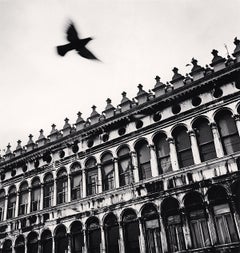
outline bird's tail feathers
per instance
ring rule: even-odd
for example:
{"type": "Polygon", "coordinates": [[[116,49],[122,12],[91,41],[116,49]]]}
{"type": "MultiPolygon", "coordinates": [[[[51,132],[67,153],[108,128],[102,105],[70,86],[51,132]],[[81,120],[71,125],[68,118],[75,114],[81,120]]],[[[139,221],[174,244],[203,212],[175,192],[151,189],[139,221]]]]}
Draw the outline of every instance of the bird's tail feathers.
{"type": "Polygon", "coordinates": [[[72,48],[70,44],[66,44],[66,45],[57,46],[57,51],[60,56],[64,56],[68,51],[72,49],[72,48]]]}

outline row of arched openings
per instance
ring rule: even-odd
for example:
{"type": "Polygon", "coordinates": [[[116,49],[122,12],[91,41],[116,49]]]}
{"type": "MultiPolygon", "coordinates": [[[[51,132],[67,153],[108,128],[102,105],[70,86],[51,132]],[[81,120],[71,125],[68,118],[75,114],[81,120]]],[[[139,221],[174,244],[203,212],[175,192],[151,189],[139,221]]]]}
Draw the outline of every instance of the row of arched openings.
{"type": "MultiPolygon", "coordinates": [[[[7,218],[13,218],[16,210],[18,208],[18,215],[26,214],[27,210],[36,211],[40,209],[41,185],[40,179],[37,177],[32,180],[31,189],[31,202],[28,201],[28,182],[23,182],[20,187],[19,192],[20,201],[18,207],[16,207],[16,201],[17,191],[15,186],[9,187],[8,195],[7,218]]],[[[228,155],[240,150],[240,139],[237,128],[236,123],[232,114],[233,113],[225,109],[218,112],[215,117],[216,127],[217,127],[224,154],[228,155]]],[[[200,156],[202,162],[216,158],[216,144],[214,141],[213,131],[207,118],[202,117],[196,119],[192,125],[196,139],[200,156]]],[[[68,196],[68,176],[66,168],[61,168],[57,174],[57,193],[54,192],[54,182],[52,173],[46,174],[44,178],[43,201],[43,208],[47,208],[53,205],[54,194],[57,195],[56,199],[57,204],[66,203],[68,196]]],[[[192,146],[188,131],[185,126],[181,125],[174,128],[172,135],[174,140],[177,153],[178,164],[180,168],[192,165],[194,164],[192,146]]],[[[170,149],[169,142],[165,133],[159,133],[154,136],[153,140],[157,157],[158,169],[159,174],[165,173],[172,170],[172,166],[170,156],[170,149]]],[[[117,161],[119,177],[119,186],[127,185],[133,181],[132,164],[131,152],[128,146],[122,146],[117,153],[117,161]]],[[[149,146],[147,140],[142,139],[137,142],[135,146],[138,161],[139,179],[142,180],[152,176],[151,165],[150,161],[151,157],[149,146]]],[[[112,153],[106,151],[101,158],[102,186],[103,191],[112,190],[115,186],[115,164],[112,153]]],[[[86,174],[86,195],[89,196],[98,193],[98,166],[95,158],[91,157],[85,162],[86,174]]],[[[81,166],[78,162],[71,165],[71,200],[80,199],[83,195],[83,181],[81,166]]],[[[5,196],[4,189],[0,193],[0,215],[2,216],[4,206],[5,196]]]]}
{"type": "MultiPolygon", "coordinates": [[[[153,203],[145,204],[141,211],[141,219],[138,218],[136,212],[131,208],[124,210],[121,216],[121,223],[113,213],[109,213],[104,220],[103,227],[105,238],[106,253],[117,252],[121,252],[122,244],[126,253],[140,253],[140,231],[142,226],[143,237],[145,241],[146,252],[151,253],[162,253],[162,241],[164,234],[160,232],[164,229],[169,252],[178,252],[186,249],[185,238],[183,227],[188,226],[190,230],[192,249],[209,247],[216,244],[227,244],[237,242],[239,237],[234,216],[234,208],[229,200],[229,195],[224,187],[216,185],[211,187],[207,193],[208,205],[204,200],[203,196],[199,192],[193,191],[186,194],[183,200],[184,204],[184,210],[181,208],[178,200],[172,197],[165,198],[161,205],[160,214],[153,203]],[[123,232],[123,244],[120,243],[120,225],[123,232]],[[215,230],[216,240],[211,236],[210,229],[212,223],[211,230],[215,230]],[[162,219],[162,226],[160,221],[162,219]]],[[[84,245],[90,253],[100,253],[102,248],[102,233],[99,221],[97,217],[90,217],[86,223],[86,232],[83,232],[81,221],[74,221],[71,226],[69,236],[64,225],[59,225],[56,229],[54,235],[54,240],[50,230],[44,230],[39,241],[37,232],[31,232],[26,239],[26,244],[23,236],[21,235],[16,239],[14,247],[16,253],[24,253],[27,246],[27,253],[38,253],[39,243],[41,248],[41,253],[53,253],[53,243],[55,243],[55,253],[65,253],[71,247],[71,253],[82,253],[84,245]]],[[[236,183],[232,185],[236,202],[237,209],[240,196],[240,184],[236,183]]],[[[3,253],[7,253],[12,252],[12,242],[8,238],[3,245],[3,253]]]]}

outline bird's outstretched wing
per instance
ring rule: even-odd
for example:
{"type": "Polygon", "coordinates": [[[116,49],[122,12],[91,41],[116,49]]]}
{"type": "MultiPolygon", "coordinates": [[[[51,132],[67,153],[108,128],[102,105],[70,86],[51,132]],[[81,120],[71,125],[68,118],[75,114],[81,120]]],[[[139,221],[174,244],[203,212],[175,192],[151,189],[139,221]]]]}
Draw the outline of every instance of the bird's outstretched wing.
{"type": "Polygon", "coordinates": [[[90,59],[98,60],[99,62],[99,59],[91,52],[86,48],[85,47],[79,50],[77,50],[79,55],[85,58],[90,59]]]}
{"type": "Polygon", "coordinates": [[[76,42],[74,41],[79,40],[79,37],[74,25],[73,22],[71,22],[66,32],[67,34],[67,40],[70,42],[76,42]]]}

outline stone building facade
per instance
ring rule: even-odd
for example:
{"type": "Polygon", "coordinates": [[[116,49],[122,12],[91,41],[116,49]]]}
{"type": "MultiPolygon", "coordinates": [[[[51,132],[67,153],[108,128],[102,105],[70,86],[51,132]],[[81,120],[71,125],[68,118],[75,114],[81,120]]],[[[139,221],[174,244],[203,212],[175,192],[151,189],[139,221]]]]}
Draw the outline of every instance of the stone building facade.
{"type": "Polygon", "coordinates": [[[66,118],[63,128],[59,131],[54,124],[50,133],[46,138],[42,130],[35,143],[31,134],[27,144],[23,147],[20,140],[12,153],[10,144],[0,162],[1,183],[0,194],[0,248],[2,253],[100,253],[146,253],[189,252],[240,252],[240,130],[240,41],[235,37],[233,57],[222,58],[216,50],[212,50],[213,58],[210,66],[202,67],[193,58],[191,73],[186,76],[179,75],[177,67],[173,69],[174,74],[170,83],[164,84],[157,75],[153,91],[146,92],[140,84],[136,98],[130,100],[123,91],[121,103],[115,108],[109,98],[104,112],[99,114],[93,105],[90,117],[85,121],[79,112],[76,123],[72,126],[66,118]]]}

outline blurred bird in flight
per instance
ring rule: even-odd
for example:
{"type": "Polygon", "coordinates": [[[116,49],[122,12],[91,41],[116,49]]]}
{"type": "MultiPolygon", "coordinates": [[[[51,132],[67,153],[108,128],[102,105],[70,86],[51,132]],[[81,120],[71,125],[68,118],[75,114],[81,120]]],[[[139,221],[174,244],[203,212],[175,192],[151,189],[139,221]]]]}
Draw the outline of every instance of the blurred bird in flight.
{"type": "Polygon", "coordinates": [[[63,45],[57,46],[57,51],[60,56],[64,56],[67,52],[72,50],[76,50],[79,55],[85,58],[93,60],[99,60],[94,54],[85,47],[88,42],[92,40],[92,38],[90,37],[84,39],[80,39],[78,34],[73,23],[74,22],[71,22],[68,27],[66,31],[67,37],[67,39],[70,43],[63,45]]]}

